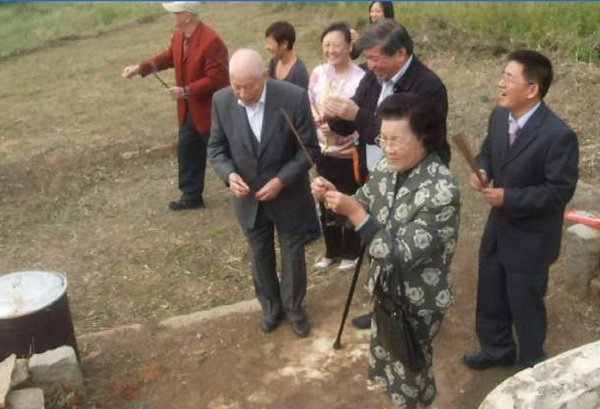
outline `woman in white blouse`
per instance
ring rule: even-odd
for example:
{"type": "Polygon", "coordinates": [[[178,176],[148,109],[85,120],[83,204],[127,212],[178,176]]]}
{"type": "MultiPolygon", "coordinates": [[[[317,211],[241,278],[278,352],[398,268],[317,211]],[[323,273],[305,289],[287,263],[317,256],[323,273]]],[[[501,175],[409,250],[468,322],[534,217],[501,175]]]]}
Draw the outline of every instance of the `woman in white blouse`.
{"type": "MultiPolygon", "coordinates": [[[[319,141],[323,157],[317,167],[319,174],[334,183],[341,192],[352,195],[359,186],[354,171],[353,158],[357,155],[355,145],[357,134],[342,136],[331,131],[323,115],[322,103],[327,96],[337,96],[352,97],[365,72],[350,59],[351,45],[350,27],[345,23],[338,22],[330,25],[324,30],[321,36],[323,54],[325,62],[314,69],[310,76],[308,92],[313,116],[317,126],[319,141]]],[[[340,260],[339,270],[354,269],[360,250],[360,238],[346,218],[335,214],[320,204],[322,226],[326,248],[326,255],[315,264],[315,268],[325,268],[340,260]]]]}

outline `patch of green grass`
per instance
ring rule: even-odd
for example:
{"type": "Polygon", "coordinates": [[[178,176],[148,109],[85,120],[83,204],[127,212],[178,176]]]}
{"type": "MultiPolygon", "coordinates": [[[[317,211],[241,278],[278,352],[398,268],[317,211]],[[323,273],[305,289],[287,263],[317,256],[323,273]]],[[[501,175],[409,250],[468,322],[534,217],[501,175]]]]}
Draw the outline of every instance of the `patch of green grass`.
{"type": "MultiPolygon", "coordinates": [[[[526,47],[586,62],[599,62],[600,56],[600,3],[569,2],[395,2],[396,19],[406,25],[420,47],[434,47],[440,49],[472,50],[495,48],[500,51],[526,47]]],[[[20,51],[39,47],[62,38],[71,38],[82,35],[92,35],[111,25],[143,19],[162,12],[161,4],[154,2],[29,2],[25,3],[0,3],[0,57],[20,51]]],[[[292,16],[296,13],[312,13],[316,19],[298,27],[299,37],[314,36],[316,45],[322,27],[313,27],[315,20],[322,21],[325,15],[328,21],[344,20],[354,26],[362,27],[367,18],[368,2],[265,2],[260,6],[265,13],[286,13],[292,16]]],[[[242,33],[221,33],[225,39],[233,39],[242,33]]]]}
{"type": "Polygon", "coordinates": [[[162,9],[159,3],[131,2],[116,3],[106,2],[53,2],[49,3],[41,2],[28,2],[24,3],[0,3],[0,56],[4,56],[27,49],[34,49],[62,38],[70,38],[87,35],[93,35],[110,25],[143,19],[151,15],[161,13],[162,9]]]}
{"type": "MultiPolygon", "coordinates": [[[[596,62],[600,60],[600,3],[591,2],[587,3],[569,1],[565,2],[394,2],[396,20],[402,22],[408,29],[419,46],[461,51],[495,47],[501,50],[511,50],[521,47],[536,49],[544,52],[574,59],[578,61],[596,62]]],[[[361,26],[367,18],[368,3],[362,2],[342,3],[265,3],[263,7],[267,10],[280,11],[308,10],[318,15],[324,13],[330,14],[331,20],[344,20],[354,26],[361,26]]]]}

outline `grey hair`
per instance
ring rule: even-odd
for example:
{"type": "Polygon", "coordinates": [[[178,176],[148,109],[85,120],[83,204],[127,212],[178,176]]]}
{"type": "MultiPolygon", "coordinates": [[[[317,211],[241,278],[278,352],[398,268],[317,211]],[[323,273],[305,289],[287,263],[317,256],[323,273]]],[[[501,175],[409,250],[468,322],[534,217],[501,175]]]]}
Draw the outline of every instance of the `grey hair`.
{"type": "Polygon", "coordinates": [[[256,78],[260,78],[264,75],[265,69],[263,59],[257,51],[247,48],[243,48],[235,51],[232,56],[229,63],[229,73],[241,73],[248,74],[256,78]]]}
{"type": "Polygon", "coordinates": [[[361,50],[366,50],[376,46],[380,46],[382,51],[388,55],[394,55],[400,48],[405,48],[410,56],[413,52],[413,42],[406,28],[401,24],[391,19],[385,19],[368,26],[357,41],[357,48],[361,50]]]}

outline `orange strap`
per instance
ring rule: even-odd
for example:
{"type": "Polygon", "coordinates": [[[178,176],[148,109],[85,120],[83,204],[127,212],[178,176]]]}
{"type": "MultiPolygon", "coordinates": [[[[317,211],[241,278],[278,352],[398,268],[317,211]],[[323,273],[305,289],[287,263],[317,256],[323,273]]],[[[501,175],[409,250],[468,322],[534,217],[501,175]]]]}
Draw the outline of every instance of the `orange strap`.
{"type": "Polygon", "coordinates": [[[353,168],[354,178],[357,184],[362,185],[363,181],[361,176],[360,165],[360,159],[359,150],[355,147],[354,146],[352,154],[353,168]]]}

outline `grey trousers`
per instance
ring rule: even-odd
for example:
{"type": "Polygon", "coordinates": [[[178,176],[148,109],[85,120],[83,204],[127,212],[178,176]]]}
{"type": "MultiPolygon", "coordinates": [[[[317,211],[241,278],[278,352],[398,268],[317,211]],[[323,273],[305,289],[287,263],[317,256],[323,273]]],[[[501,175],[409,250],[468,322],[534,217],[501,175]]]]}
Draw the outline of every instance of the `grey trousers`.
{"type": "Polygon", "coordinates": [[[268,203],[260,203],[254,228],[244,230],[251,253],[252,263],[252,275],[254,283],[256,296],[262,307],[264,320],[275,321],[284,313],[288,320],[295,322],[307,319],[302,306],[302,302],[306,293],[307,281],[304,244],[306,227],[300,224],[298,230],[290,231],[283,231],[279,228],[268,203]],[[281,265],[280,278],[277,273],[274,235],[276,227],[281,251],[281,265]]]}

